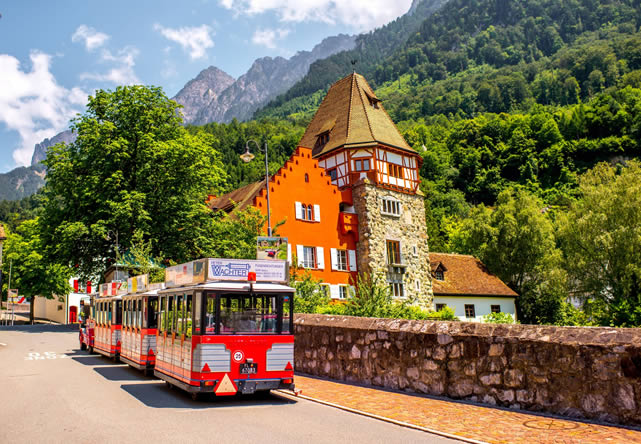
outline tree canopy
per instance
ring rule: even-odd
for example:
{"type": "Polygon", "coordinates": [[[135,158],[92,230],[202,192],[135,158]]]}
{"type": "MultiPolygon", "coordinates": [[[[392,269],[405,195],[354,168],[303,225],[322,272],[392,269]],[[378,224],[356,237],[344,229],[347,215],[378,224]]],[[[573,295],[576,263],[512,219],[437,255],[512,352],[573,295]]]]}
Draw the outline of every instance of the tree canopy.
{"type": "Polygon", "coordinates": [[[73,144],[52,146],[44,163],[48,169],[47,183],[44,192],[44,210],[40,223],[43,238],[50,261],[74,266],[80,276],[91,277],[100,274],[116,257],[118,250],[128,249],[137,230],[142,233],[142,240],[151,242],[151,255],[183,262],[203,255],[203,246],[209,243],[212,227],[211,214],[204,204],[208,193],[215,192],[223,187],[225,175],[212,137],[200,131],[190,132],[182,127],[177,104],[166,97],[159,87],[125,86],[112,91],[99,90],[89,100],[86,112],[73,121],[72,129],[79,135],[73,144]]]}

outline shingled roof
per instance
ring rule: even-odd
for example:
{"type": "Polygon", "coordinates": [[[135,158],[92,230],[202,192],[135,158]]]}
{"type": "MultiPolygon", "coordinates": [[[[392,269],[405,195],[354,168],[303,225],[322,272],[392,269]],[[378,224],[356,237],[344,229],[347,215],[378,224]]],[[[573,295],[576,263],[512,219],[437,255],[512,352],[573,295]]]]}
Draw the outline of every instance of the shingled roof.
{"type": "Polygon", "coordinates": [[[355,147],[370,146],[380,144],[401,149],[410,152],[415,152],[404,139],[364,77],[355,72],[332,85],[303,136],[299,145],[313,150],[313,156],[317,157],[328,153],[342,147],[355,147]],[[329,132],[329,140],[323,144],[318,143],[319,135],[329,132]]]}
{"type": "Polygon", "coordinates": [[[242,210],[252,205],[254,198],[259,194],[261,190],[265,188],[265,180],[252,183],[232,191],[224,195],[214,199],[208,202],[208,206],[213,210],[222,210],[228,212],[230,212],[235,209],[242,210]]]}
{"type": "Polygon", "coordinates": [[[480,260],[470,255],[435,253],[429,252],[430,263],[433,274],[442,265],[444,280],[432,279],[434,296],[484,296],[517,297],[518,295],[496,276],[492,274],[480,260]]]}

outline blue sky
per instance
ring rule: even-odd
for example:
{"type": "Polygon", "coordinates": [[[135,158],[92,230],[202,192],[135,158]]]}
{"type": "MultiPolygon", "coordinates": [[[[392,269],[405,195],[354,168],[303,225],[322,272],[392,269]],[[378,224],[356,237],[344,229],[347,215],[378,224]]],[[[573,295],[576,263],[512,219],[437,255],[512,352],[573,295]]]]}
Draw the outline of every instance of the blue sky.
{"type": "Polygon", "coordinates": [[[411,0],[211,0],[184,1],[152,0],[107,1],[86,0],[14,0],[0,2],[0,149],[0,173],[30,163],[34,144],[67,128],[70,118],[83,111],[87,96],[98,88],[112,89],[121,84],[161,85],[169,97],[175,95],[186,82],[210,65],[216,66],[236,78],[244,73],[256,58],[267,56],[290,56],[301,50],[309,50],[325,37],[342,33],[355,34],[376,28],[405,13],[410,8],[411,0]]]}

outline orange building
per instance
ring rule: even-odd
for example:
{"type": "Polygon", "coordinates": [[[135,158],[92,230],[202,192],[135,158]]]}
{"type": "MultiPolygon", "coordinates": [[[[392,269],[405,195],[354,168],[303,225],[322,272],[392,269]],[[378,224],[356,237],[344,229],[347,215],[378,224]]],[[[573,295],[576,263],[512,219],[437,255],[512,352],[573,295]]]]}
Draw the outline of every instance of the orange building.
{"type": "MultiPolygon", "coordinates": [[[[299,147],[285,164],[270,179],[270,205],[272,225],[285,221],[278,229],[278,235],[288,238],[288,258],[291,264],[295,257],[299,267],[308,269],[314,278],[322,280],[333,298],[340,299],[347,297],[348,288],[358,271],[356,255],[357,229],[357,215],[339,211],[352,205],[350,190],[340,190],[337,186],[332,184],[330,178],[313,158],[311,149],[299,147]]],[[[266,215],[267,207],[265,180],[238,189],[209,202],[210,209],[228,211],[235,209],[243,209],[253,206],[266,215]]]]}
{"type": "MultiPolygon", "coordinates": [[[[388,283],[392,296],[406,299],[425,307],[431,307],[433,298],[423,196],[418,188],[421,157],[407,143],[364,78],[354,73],[333,84],[306,130],[294,154],[270,181],[270,194],[272,225],[284,219],[286,223],[277,229],[279,235],[288,239],[299,266],[309,269],[313,276],[329,284],[332,298],[346,297],[348,285],[359,271],[368,273],[381,283],[388,283]]],[[[261,181],[239,189],[208,202],[213,210],[233,211],[235,202],[240,209],[252,205],[266,215],[265,182],[261,181]]]]}

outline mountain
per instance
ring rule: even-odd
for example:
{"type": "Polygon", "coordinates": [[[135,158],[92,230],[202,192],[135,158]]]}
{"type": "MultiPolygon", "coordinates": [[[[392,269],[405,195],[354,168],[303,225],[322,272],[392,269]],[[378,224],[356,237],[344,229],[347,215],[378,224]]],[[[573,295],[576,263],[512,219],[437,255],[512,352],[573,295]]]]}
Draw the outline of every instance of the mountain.
{"type": "Polygon", "coordinates": [[[235,79],[228,74],[214,66],[210,67],[200,72],[197,77],[189,81],[176,95],[173,99],[184,106],[182,112],[186,123],[194,123],[200,111],[208,107],[211,103],[216,101],[220,94],[234,83],[235,79]]]}
{"type": "Polygon", "coordinates": [[[19,167],[7,173],[0,174],[0,200],[18,200],[36,193],[44,185],[46,172],[43,164],[38,164],[28,167],[19,167]]]}
{"type": "MultiPolygon", "coordinates": [[[[407,41],[419,28],[425,20],[448,3],[448,0],[414,0],[408,12],[402,16],[382,27],[368,33],[357,35],[355,44],[352,49],[340,52],[313,63],[304,77],[285,93],[275,98],[262,109],[255,113],[256,118],[271,116],[281,118],[304,111],[309,111],[319,105],[324,93],[331,84],[350,73],[354,68],[360,73],[371,79],[367,74],[376,68],[385,69],[379,65],[382,61],[404,47],[407,41]],[[356,66],[352,67],[351,62],[356,60],[356,66]]],[[[372,86],[377,87],[375,81],[372,86]]]]}
{"type": "Polygon", "coordinates": [[[68,144],[73,143],[76,139],[77,135],[70,130],[66,130],[56,135],[49,139],[45,139],[40,143],[35,145],[34,153],[33,154],[31,164],[32,166],[38,164],[46,158],[46,150],[50,147],[59,143],[63,143],[68,144]]]}
{"type": "Polygon", "coordinates": [[[281,57],[264,57],[256,60],[247,72],[234,81],[232,77],[215,67],[211,67],[203,71],[186,85],[173,99],[184,106],[183,113],[185,123],[200,125],[212,122],[229,122],[235,118],[242,121],[251,118],[255,110],[276,96],[286,91],[306,74],[311,64],[317,60],[325,58],[338,52],[348,50],[354,47],[356,36],[341,34],[323,40],[310,51],[301,51],[289,59],[281,57]]]}

